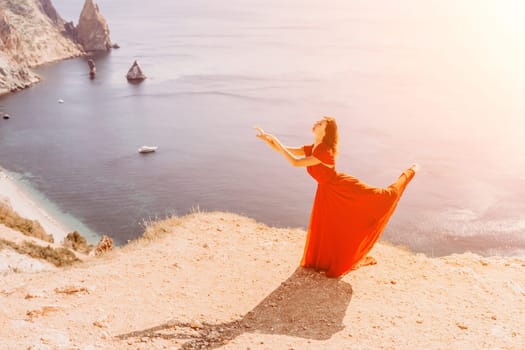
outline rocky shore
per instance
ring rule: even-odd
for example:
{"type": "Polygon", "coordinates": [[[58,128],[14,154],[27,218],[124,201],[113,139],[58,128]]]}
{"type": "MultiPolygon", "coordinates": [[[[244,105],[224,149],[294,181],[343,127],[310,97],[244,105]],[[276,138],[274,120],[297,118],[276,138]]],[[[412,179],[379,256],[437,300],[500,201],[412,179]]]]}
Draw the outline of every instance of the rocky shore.
{"type": "Polygon", "coordinates": [[[25,88],[39,81],[39,76],[30,69],[46,63],[84,55],[89,51],[100,50],[106,50],[110,48],[109,30],[106,22],[100,13],[98,7],[92,0],[86,0],[83,10],[79,17],[79,26],[64,21],[57,12],[50,0],[0,0],[0,95],[25,88]]]}

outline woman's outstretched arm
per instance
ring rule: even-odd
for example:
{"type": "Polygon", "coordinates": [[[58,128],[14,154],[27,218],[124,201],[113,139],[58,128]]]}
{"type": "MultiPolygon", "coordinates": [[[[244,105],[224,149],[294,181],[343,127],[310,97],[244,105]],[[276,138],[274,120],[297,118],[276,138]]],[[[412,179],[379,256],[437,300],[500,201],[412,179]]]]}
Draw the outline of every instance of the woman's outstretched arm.
{"type": "MultiPolygon", "coordinates": [[[[265,135],[271,135],[266,133],[261,129],[262,128],[256,127],[254,128],[260,133],[256,135],[256,136],[267,142],[275,151],[280,152],[280,149],[275,142],[273,142],[265,135]]],[[[292,147],[284,146],[285,148],[295,156],[303,156],[305,155],[303,147],[292,147]]]]}
{"type": "Polygon", "coordinates": [[[269,144],[272,148],[283,155],[293,166],[302,167],[311,166],[316,165],[322,162],[316,158],[312,156],[304,157],[304,148],[290,148],[285,146],[273,135],[266,133],[260,128],[256,128],[260,133],[256,136],[269,144]],[[298,158],[295,156],[303,156],[302,158],[298,158]]]}

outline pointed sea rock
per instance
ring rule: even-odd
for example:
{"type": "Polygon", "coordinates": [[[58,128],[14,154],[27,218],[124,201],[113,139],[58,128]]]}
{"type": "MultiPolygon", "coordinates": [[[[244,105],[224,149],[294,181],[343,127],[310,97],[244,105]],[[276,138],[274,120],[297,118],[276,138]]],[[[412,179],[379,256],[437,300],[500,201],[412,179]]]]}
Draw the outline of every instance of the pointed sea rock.
{"type": "Polygon", "coordinates": [[[98,6],[91,0],[86,0],[80,16],[78,26],[77,25],[78,39],[79,43],[83,46],[85,51],[108,51],[111,47],[111,41],[109,35],[109,28],[107,23],[103,16],[100,13],[98,6]]]}
{"type": "Polygon", "coordinates": [[[126,77],[129,81],[133,81],[137,82],[142,81],[147,78],[146,77],[142,71],[142,70],[137,60],[135,60],[132,65],[127,74],[126,77]]]}

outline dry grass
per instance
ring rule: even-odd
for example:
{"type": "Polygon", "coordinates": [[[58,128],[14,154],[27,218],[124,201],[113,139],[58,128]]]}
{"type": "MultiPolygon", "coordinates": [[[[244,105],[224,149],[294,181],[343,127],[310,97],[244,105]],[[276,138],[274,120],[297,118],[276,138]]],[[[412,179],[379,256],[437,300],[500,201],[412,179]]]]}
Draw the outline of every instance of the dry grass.
{"type": "Polygon", "coordinates": [[[76,231],[75,231],[68,233],[64,240],[64,246],[69,249],[82,253],[87,254],[93,249],[93,245],[88,244],[86,239],[76,231]]]}
{"type": "Polygon", "coordinates": [[[27,255],[33,258],[45,260],[53,264],[58,267],[68,266],[80,260],[76,257],[74,253],[65,248],[54,248],[50,246],[42,246],[26,241],[20,245],[0,238],[0,246],[9,247],[21,254],[27,255]]]}
{"type": "Polygon", "coordinates": [[[34,237],[50,243],[54,242],[53,236],[51,234],[47,234],[38,221],[34,220],[30,220],[22,217],[11,208],[10,205],[4,202],[0,201],[0,222],[6,226],[22,233],[27,236],[34,237]]]}
{"type": "Polygon", "coordinates": [[[148,221],[144,221],[145,231],[142,236],[137,239],[132,243],[143,243],[155,241],[161,238],[167,233],[172,232],[173,229],[181,224],[184,218],[178,217],[174,215],[165,219],[161,219],[157,218],[155,220],[151,219],[148,221]]]}
{"type": "Polygon", "coordinates": [[[134,241],[130,242],[130,244],[151,242],[157,240],[161,238],[166,234],[172,232],[174,228],[180,225],[185,221],[196,215],[200,215],[207,212],[202,211],[199,206],[194,206],[196,207],[192,207],[189,213],[183,216],[178,216],[175,214],[168,215],[166,218],[162,218],[156,217],[152,219],[144,220],[142,224],[145,228],[145,231],[143,235],[134,241]]]}

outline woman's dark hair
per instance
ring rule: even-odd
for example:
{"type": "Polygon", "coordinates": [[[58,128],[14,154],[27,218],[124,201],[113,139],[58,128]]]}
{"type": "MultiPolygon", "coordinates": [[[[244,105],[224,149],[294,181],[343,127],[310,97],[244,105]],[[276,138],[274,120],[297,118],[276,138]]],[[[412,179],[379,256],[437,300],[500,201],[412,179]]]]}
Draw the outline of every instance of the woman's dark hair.
{"type": "Polygon", "coordinates": [[[325,135],[322,142],[326,145],[332,149],[334,156],[337,155],[338,151],[338,129],[337,124],[335,118],[330,117],[328,116],[323,117],[326,121],[325,135]]]}

